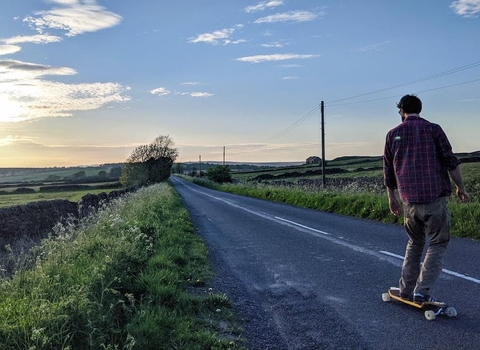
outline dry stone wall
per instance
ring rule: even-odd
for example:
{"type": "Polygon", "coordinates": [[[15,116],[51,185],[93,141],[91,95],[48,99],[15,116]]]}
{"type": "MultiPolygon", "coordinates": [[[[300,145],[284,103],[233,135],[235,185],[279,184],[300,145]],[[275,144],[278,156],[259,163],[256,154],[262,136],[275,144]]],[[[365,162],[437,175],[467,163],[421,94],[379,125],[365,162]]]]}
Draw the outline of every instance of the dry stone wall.
{"type": "Polygon", "coordinates": [[[15,238],[21,236],[28,236],[34,238],[41,237],[45,232],[50,230],[57,223],[68,218],[69,215],[77,216],[78,208],[78,204],[64,200],[52,200],[50,201],[42,201],[29,203],[25,205],[14,206],[0,210],[0,238],[3,238],[4,242],[9,243],[15,241],[15,238]]]}

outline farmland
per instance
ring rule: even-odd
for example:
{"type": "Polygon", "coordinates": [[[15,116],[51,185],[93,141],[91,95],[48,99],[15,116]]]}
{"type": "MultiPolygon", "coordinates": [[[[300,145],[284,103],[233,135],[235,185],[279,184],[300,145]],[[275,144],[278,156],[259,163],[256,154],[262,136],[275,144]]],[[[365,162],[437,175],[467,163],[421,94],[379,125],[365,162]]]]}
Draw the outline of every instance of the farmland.
{"type": "Polygon", "coordinates": [[[121,165],[116,164],[93,167],[51,168],[4,168],[0,169],[0,208],[17,205],[25,204],[31,202],[58,199],[65,199],[74,202],[78,202],[85,194],[97,194],[103,192],[107,193],[122,187],[120,183],[118,182],[121,170],[121,165]]]}

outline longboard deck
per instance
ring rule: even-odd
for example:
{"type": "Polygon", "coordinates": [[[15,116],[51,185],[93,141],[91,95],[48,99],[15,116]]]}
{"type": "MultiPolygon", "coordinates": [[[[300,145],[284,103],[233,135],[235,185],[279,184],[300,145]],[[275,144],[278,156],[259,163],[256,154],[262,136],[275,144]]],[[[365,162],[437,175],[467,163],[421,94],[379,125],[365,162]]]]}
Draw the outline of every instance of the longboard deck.
{"type": "Polygon", "coordinates": [[[400,302],[414,307],[418,309],[425,309],[424,315],[427,320],[433,320],[439,315],[445,315],[449,317],[454,317],[457,315],[457,311],[452,307],[443,302],[432,302],[416,303],[410,300],[401,298],[399,294],[399,288],[391,287],[387,292],[382,294],[383,301],[387,302],[393,299],[400,302]]]}
{"type": "Polygon", "coordinates": [[[393,287],[388,290],[388,295],[389,293],[390,297],[401,302],[412,306],[420,309],[425,308],[447,307],[447,303],[436,301],[438,302],[427,302],[419,303],[406,299],[401,298],[400,296],[400,292],[398,288],[393,288],[393,287]]]}

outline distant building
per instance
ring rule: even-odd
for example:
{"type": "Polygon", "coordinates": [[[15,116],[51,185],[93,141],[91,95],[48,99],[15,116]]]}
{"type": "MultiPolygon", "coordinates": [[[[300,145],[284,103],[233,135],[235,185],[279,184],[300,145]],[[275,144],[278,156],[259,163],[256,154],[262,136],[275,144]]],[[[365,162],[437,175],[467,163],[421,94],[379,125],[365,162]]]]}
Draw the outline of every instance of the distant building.
{"type": "Polygon", "coordinates": [[[320,157],[316,156],[311,156],[306,159],[306,164],[319,164],[323,161],[322,160],[320,157]]]}

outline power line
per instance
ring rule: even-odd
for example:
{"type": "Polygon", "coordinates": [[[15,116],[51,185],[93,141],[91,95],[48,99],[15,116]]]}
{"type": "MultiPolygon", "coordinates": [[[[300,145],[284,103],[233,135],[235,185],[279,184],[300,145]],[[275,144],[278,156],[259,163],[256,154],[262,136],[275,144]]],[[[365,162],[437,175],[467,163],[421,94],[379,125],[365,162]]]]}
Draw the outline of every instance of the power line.
{"type": "Polygon", "coordinates": [[[302,123],[310,117],[313,113],[319,109],[319,106],[316,106],[314,109],[309,112],[304,116],[291,125],[287,128],[281,132],[273,136],[265,141],[265,143],[268,143],[273,141],[281,137],[302,123]]]}
{"type": "MultiPolygon", "coordinates": [[[[389,99],[398,97],[399,95],[387,97],[339,104],[333,104],[335,103],[349,100],[391,90],[402,87],[434,79],[480,66],[480,61],[478,61],[473,63],[438,73],[432,75],[396,85],[365,93],[332,101],[325,103],[326,106],[331,107],[347,105],[370,102],[389,99]],[[328,104],[332,102],[332,105],[328,104]]],[[[319,110],[319,106],[316,107],[294,123],[279,133],[266,140],[265,143],[269,143],[283,136],[308,119],[315,111],[319,110]]],[[[419,91],[416,93],[421,93],[452,87],[475,82],[480,80],[479,79],[463,82],[446,86],[440,87],[419,91]]]]}
{"type": "Polygon", "coordinates": [[[438,73],[425,77],[417,79],[412,81],[399,84],[390,87],[384,88],[370,92],[357,95],[328,102],[333,103],[344,101],[374,94],[410,85],[430,80],[438,78],[444,76],[452,74],[480,66],[480,61],[474,63],[463,66],[446,71],[438,73]]]}
{"type": "MultiPolygon", "coordinates": [[[[395,98],[397,98],[401,95],[394,95],[396,96],[392,96],[374,99],[360,101],[354,102],[350,102],[337,104],[329,105],[329,107],[333,107],[340,106],[357,104],[371,102],[382,100],[390,99],[395,98]]],[[[417,93],[421,93],[433,91],[462,85],[476,82],[480,81],[480,78],[472,80],[463,82],[444,86],[440,87],[417,91],[417,93]]]]}
{"type": "MultiPolygon", "coordinates": [[[[294,128],[309,118],[315,111],[319,110],[320,106],[317,106],[301,118],[291,125],[286,129],[263,142],[263,143],[267,144],[281,137],[286,134],[294,128]]],[[[259,147],[257,148],[249,151],[251,152],[255,152],[261,149],[263,149],[263,147],[259,147]]]]}

